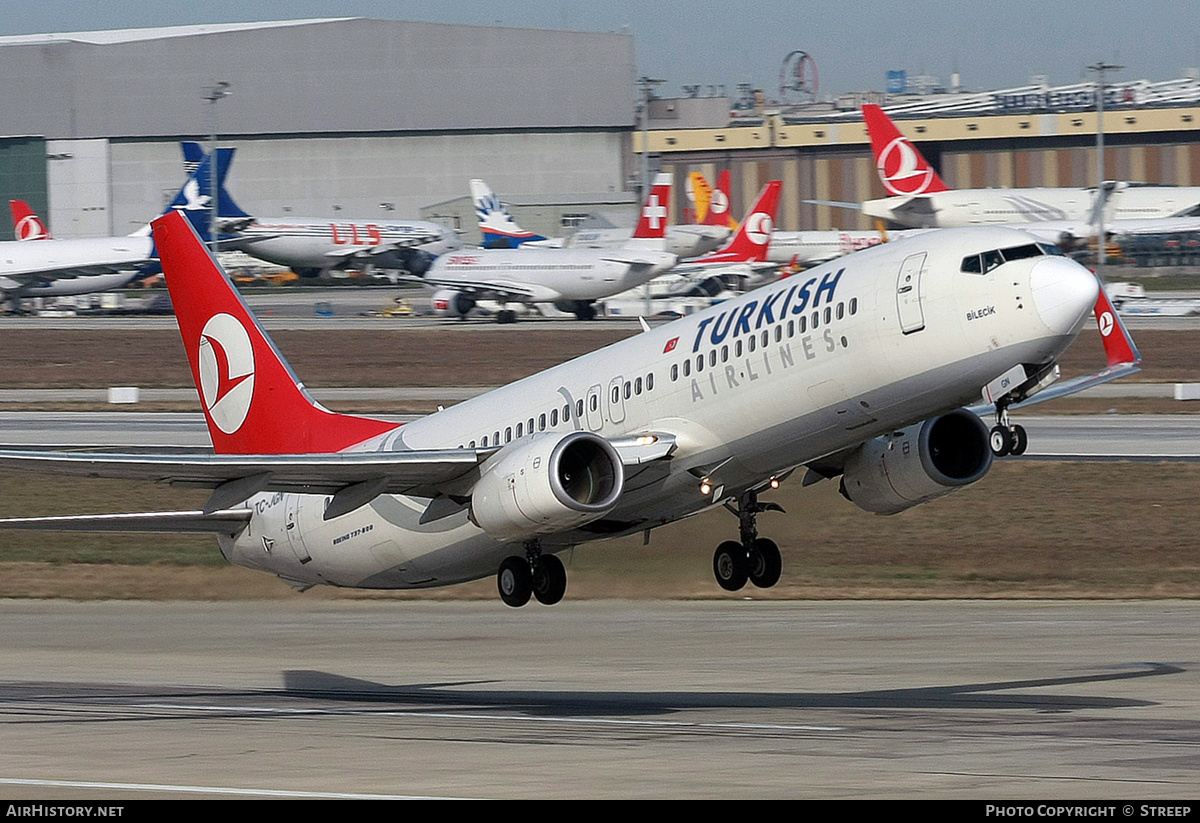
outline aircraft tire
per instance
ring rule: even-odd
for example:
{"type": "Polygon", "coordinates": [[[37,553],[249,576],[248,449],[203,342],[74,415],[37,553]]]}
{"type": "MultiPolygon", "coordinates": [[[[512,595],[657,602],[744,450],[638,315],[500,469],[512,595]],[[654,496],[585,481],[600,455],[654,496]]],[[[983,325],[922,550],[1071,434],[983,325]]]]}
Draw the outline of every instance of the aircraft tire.
{"type": "Polygon", "coordinates": [[[1017,424],[1012,427],[1011,432],[1011,437],[1010,454],[1018,456],[1024,454],[1028,446],[1028,437],[1026,431],[1023,426],[1017,424]]]}
{"type": "Polygon", "coordinates": [[[775,585],[780,578],[782,570],[781,554],[776,543],[768,538],[758,538],[753,543],[750,550],[748,560],[748,573],[749,581],[759,588],[769,588],[775,585]]]}
{"type": "Polygon", "coordinates": [[[989,443],[993,454],[997,457],[1002,457],[1006,456],[1010,453],[1012,444],[1012,438],[1009,432],[1005,427],[999,426],[994,426],[991,430],[989,436],[989,443]]]}
{"type": "Polygon", "coordinates": [[[722,588],[728,591],[737,591],[744,587],[748,579],[749,565],[745,548],[740,543],[733,541],[726,541],[719,545],[714,555],[713,562],[713,570],[718,583],[722,588]]]}
{"type": "Polygon", "coordinates": [[[556,555],[546,554],[539,557],[534,565],[532,575],[532,583],[533,595],[541,604],[549,606],[558,603],[564,596],[567,584],[567,576],[562,562],[556,555]]]}
{"type": "Polygon", "coordinates": [[[511,607],[518,608],[528,603],[533,591],[533,577],[529,562],[525,558],[513,555],[507,558],[501,563],[497,576],[498,591],[503,602],[511,607]]]}

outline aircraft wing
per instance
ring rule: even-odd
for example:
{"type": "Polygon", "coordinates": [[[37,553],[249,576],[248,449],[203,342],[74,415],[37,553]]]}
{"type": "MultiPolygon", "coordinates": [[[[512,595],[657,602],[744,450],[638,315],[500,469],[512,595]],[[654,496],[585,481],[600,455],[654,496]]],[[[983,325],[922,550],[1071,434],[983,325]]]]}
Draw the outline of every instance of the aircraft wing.
{"type": "Polygon", "coordinates": [[[450,289],[470,294],[483,299],[491,298],[526,303],[549,303],[562,299],[562,295],[556,290],[534,284],[505,280],[481,280],[443,279],[426,275],[422,277],[412,276],[400,278],[409,282],[420,283],[430,287],[450,289]]]}
{"type": "MultiPolygon", "coordinates": [[[[383,493],[404,494],[430,498],[468,494],[478,476],[480,464],[500,448],[287,455],[139,454],[47,452],[0,450],[0,469],[59,475],[150,481],[190,487],[215,489],[203,511],[53,518],[24,518],[0,519],[0,528],[46,528],[53,520],[54,528],[85,530],[160,531],[202,531],[234,534],[248,518],[232,508],[257,493],[270,491],[333,495],[324,515],[328,519],[354,510],[383,493]]],[[[675,438],[669,434],[639,433],[610,440],[625,466],[635,466],[668,457],[675,448],[675,438]]]]}
{"type": "Polygon", "coordinates": [[[128,258],[116,258],[106,261],[96,261],[83,264],[79,263],[45,264],[40,265],[30,264],[11,269],[0,268],[0,278],[6,278],[22,285],[39,283],[45,281],[114,274],[136,274],[142,271],[147,261],[144,257],[137,256],[128,258]]]}
{"type": "Polygon", "coordinates": [[[605,261],[625,264],[633,266],[654,266],[663,264],[663,253],[659,252],[655,255],[641,253],[635,249],[615,249],[601,257],[605,261]]]}

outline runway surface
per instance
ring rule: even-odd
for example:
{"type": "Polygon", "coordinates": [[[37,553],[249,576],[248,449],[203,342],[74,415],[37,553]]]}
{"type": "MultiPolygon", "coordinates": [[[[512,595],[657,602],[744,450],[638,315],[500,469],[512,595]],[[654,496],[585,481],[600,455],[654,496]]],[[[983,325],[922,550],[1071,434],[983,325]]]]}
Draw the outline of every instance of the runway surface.
{"type": "MultiPolygon", "coordinates": [[[[1079,459],[1118,459],[1131,458],[1200,459],[1200,415],[1082,415],[1028,416],[1014,413],[1013,419],[1026,427],[1030,437],[1029,457],[1079,459]]],[[[125,447],[174,447],[207,448],[211,445],[201,413],[85,412],[0,412],[0,444],[11,446],[57,448],[83,446],[125,447]]],[[[412,416],[384,416],[401,422],[412,416]]]]}
{"type": "Polygon", "coordinates": [[[1200,780],[1200,676],[1196,661],[1200,602],[856,602],[822,603],[592,601],[510,611],[498,603],[294,601],[237,604],[2,602],[0,645],[0,793],[9,798],[276,797],[642,798],[739,797],[1074,799],[1193,798],[1200,780]]]}

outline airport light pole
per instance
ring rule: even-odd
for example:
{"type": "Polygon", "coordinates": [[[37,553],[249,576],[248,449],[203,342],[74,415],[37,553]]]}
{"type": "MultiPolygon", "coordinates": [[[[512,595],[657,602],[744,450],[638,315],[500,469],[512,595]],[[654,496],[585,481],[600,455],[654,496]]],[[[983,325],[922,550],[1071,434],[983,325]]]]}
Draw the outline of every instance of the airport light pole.
{"type": "Polygon", "coordinates": [[[231,84],[225,81],[219,81],[215,85],[204,89],[203,99],[210,103],[210,207],[211,217],[209,230],[211,253],[216,255],[218,247],[218,187],[217,126],[216,103],[221,99],[231,94],[231,84]]]}
{"type": "MultiPolygon", "coordinates": [[[[1104,197],[1105,169],[1104,144],[1104,97],[1106,72],[1120,70],[1125,67],[1100,61],[1088,67],[1088,71],[1095,72],[1098,76],[1096,96],[1097,108],[1097,136],[1096,140],[1097,162],[1097,181],[1096,198],[1104,197]]],[[[1097,204],[1103,203],[1096,211],[1097,265],[1098,269],[1102,268],[1107,260],[1104,232],[1104,208],[1106,201],[1097,200],[1097,204]]]]}

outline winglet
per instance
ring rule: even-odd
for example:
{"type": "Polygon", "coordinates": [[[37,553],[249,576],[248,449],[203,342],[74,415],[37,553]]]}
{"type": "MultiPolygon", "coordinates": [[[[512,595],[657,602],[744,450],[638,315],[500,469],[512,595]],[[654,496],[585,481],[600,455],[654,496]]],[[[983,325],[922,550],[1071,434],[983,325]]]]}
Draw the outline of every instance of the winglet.
{"type": "Polygon", "coordinates": [[[318,405],[305,390],[182,213],[173,210],[151,223],[153,235],[215,451],[219,454],[296,454],[331,453],[345,450],[397,428],[397,423],[334,413],[318,405]]]}
{"type": "Polygon", "coordinates": [[[879,176],[889,194],[912,196],[951,191],[934,169],[907,137],[902,134],[893,122],[878,105],[867,104],[862,107],[863,118],[869,134],[879,176]]]}
{"type": "Polygon", "coordinates": [[[1094,308],[1094,313],[1102,339],[1109,367],[1120,365],[1139,365],[1141,361],[1140,354],[1132,338],[1102,286],[1094,308]]]}

